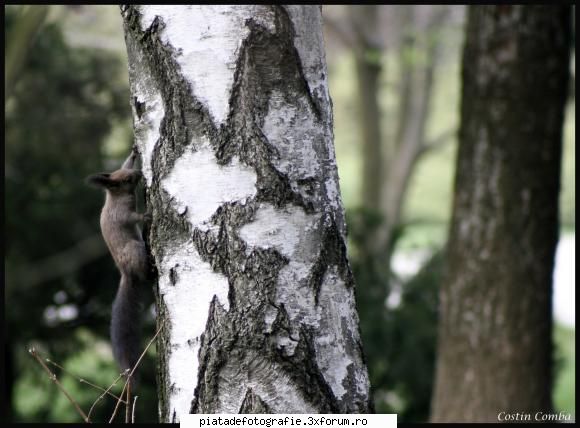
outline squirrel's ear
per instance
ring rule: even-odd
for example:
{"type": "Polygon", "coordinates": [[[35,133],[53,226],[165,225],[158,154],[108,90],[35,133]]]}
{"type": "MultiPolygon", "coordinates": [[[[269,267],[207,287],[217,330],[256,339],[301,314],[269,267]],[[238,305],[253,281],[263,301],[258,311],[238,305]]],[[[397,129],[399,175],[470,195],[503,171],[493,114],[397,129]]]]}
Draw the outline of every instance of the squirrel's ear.
{"type": "Polygon", "coordinates": [[[134,148],[133,148],[129,156],[124,162],[121,167],[121,169],[133,169],[135,161],[137,157],[137,153],[134,148]]]}
{"type": "Polygon", "coordinates": [[[86,183],[97,187],[102,187],[106,188],[111,186],[113,182],[114,181],[110,179],[110,173],[98,173],[100,174],[96,174],[88,176],[85,180],[86,183]]]}

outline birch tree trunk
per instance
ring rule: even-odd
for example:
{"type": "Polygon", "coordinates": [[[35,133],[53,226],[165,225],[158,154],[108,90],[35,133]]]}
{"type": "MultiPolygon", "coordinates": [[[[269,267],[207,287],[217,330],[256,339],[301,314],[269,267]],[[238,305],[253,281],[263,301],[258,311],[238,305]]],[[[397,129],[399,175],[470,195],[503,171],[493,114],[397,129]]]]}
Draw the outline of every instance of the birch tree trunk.
{"type": "Polygon", "coordinates": [[[554,255],[558,237],[558,205],[564,108],[566,102],[571,36],[571,9],[570,5],[532,6],[470,6],[463,60],[463,84],[460,137],[452,221],[448,249],[448,267],[440,292],[440,315],[436,375],[432,414],[433,422],[496,422],[515,414],[526,415],[533,421],[537,412],[549,413],[552,409],[552,305],[551,292],[554,255]]]}
{"type": "Polygon", "coordinates": [[[185,413],[241,413],[368,412],[370,408],[368,375],[363,359],[354,295],[354,284],[346,255],[344,214],[339,190],[332,131],[332,116],[321,28],[321,12],[319,6],[122,6],[128,54],[136,141],[142,157],[148,203],[154,218],[148,238],[158,272],[157,300],[159,321],[166,325],[159,343],[160,419],[175,422],[185,413]]]}

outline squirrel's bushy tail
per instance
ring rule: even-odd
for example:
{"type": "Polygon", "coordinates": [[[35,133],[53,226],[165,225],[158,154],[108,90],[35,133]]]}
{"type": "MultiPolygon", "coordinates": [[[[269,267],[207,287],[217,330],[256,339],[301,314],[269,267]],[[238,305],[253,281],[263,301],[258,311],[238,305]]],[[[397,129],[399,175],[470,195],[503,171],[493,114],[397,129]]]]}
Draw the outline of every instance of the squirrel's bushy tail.
{"type": "MultiPolygon", "coordinates": [[[[112,306],[111,329],[110,331],[113,354],[122,371],[128,369],[133,370],[141,353],[140,328],[140,324],[141,311],[138,284],[135,278],[132,278],[126,275],[122,275],[118,291],[112,306]]],[[[132,376],[130,385],[133,392],[135,389],[137,369],[132,376]]]]}

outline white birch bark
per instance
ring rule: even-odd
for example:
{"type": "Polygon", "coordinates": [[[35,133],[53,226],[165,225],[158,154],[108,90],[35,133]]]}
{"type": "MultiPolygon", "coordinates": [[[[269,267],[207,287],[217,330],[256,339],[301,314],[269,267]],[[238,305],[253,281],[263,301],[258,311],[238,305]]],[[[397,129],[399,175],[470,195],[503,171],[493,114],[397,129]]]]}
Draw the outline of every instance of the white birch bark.
{"type": "Polygon", "coordinates": [[[367,412],[371,409],[367,371],[363,360],[354,295],[354,283],[346,256],[344,215],[339,189],[333,143],[331,106],[328,90],[319,6],[126,6],[122,6],[129,63],[136,144],[142,156],[148,203],[153,213],[153,222],[148,238],[158,273],[157,299],[159,319],[167,323],[159,343],[160,418],[164,421],[177,421],[185,413],[280,413],[367,412]]]}

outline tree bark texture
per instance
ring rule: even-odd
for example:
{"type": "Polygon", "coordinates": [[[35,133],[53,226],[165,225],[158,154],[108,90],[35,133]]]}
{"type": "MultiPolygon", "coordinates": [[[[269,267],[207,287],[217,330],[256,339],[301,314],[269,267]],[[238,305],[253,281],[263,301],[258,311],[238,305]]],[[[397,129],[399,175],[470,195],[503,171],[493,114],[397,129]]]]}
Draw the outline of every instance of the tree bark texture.
{"type": "Polygon", "coordinates": [[[281,413],[368,412],[370,408],[368,376],[363,358],[354,298],[354,283],[346,255],[344,211],[340,197],[332,131],[332,114],[327,81],[319,6],[122,6],[128,54],[136,141],[142,157],[148,204],[154,216],[148,239],[158,272],[157,298],[159,323],[165,322],[159,347],[160,419],[177,422],[184,413],[281,413]]]}
{"type": "Polygon", "coordinates": [[[554,255],[558,237],[558,203],[564,111],[567,91],[569,55],[571,39],[571,6],[503,6],[471,6],[468,13],[467,36],[463,56],[460,142],[455,181],[455,193],[449,242],[447,272],[440,291],[440,320],[436,380],[432,409],[432,421],[473,422],[498,421],[499,412],[551,412],[552,362],[552,307],[551,292],[554,255]]]}

